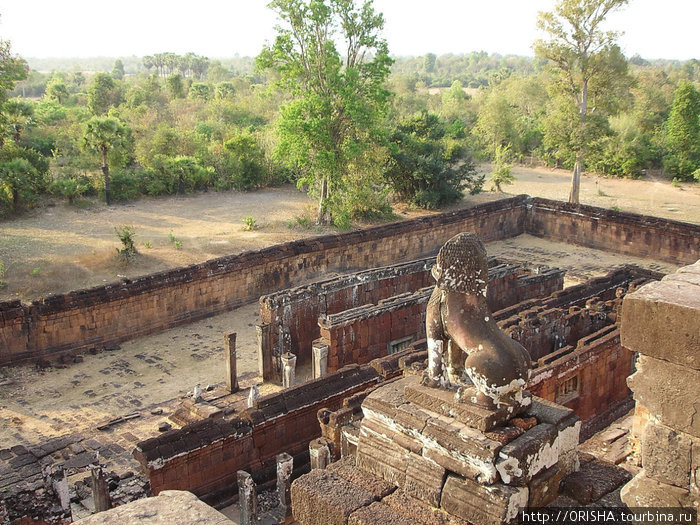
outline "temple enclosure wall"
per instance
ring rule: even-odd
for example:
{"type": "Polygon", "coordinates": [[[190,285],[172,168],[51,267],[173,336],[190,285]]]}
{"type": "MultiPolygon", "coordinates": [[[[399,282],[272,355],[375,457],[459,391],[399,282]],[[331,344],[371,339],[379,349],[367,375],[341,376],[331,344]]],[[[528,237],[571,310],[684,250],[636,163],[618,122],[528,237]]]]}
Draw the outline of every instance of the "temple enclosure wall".
{"type": "Polygon", "coordinates": [[[208,418],[139,443],[133,453],[150,479],[152,493],[156,495],[163,490],[189,490],[199,496],[210,496],[236,485],[236,473],[239,469],[257,473],[262,479],[275,477],[275,456],[283,451],[297,457],[295,464],[308,464],[308,442],[322,435],[317,413],[321,408],[336,410],[342,406],[344,399],[358,392],[372,387],[385,379],[370,365],[359,366],[353,365],[330,375],[298,385],[284,391],[261,398],[254,407],[243,411],[239,417],[229,420],[208,418]]]}
{"type": "Polygon", "coordinates": [[[217,314],[257,300],[261,296],[320,276],[328,272],[357,270],[386,265],[434,254],[447,239],[462,231],[477,232],[486,243],[527,233],[561,241],[680,264],[693,262],[700,257],[700,226],[583,206],[573,206],[555,201],[519,196],[456,211],[383,225],[363,230],[305,239],[250,252],[214,259],[203,263],[66,294],[46,297],[27,305],[15,300],[0,304],[0,365],[17,364],[121,342],[217,314]]]}

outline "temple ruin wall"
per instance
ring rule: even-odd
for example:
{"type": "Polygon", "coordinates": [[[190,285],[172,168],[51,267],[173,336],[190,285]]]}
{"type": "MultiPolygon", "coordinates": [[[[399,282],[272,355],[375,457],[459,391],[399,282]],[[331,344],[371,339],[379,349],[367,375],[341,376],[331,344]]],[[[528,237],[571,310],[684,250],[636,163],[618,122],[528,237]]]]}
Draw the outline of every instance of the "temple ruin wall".
{"type": "Polygon", "coordinates": [[[254,301],[262,295],[335,271],[348,271],[386,265],[432,254],[450,237],[462,231],[472,231],[480,234],[486,243],[527,233],[604,250],[678,263],[690,263],[700,257],[700,226],[585,206],[574,206],[555,201],[519,196],[462,210],[378,226],[364,230],[300,240],[250,252],[218,258],[199,264],[98,287],[40,299],[27,306],[15,300],[0,304],[0,365],[15,364],[115,343],[164,330],[223,312],[254,301]]]}

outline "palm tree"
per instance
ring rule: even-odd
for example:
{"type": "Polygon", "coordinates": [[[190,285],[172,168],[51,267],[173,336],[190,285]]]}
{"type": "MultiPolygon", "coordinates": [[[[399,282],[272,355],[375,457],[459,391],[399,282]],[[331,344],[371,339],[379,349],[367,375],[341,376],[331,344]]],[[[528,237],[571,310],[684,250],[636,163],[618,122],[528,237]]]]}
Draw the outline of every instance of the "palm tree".
{"type": "Polygon", "coordinates": [[[123,123],[118,119],[113,117],[92,117],[87,123],[84,138],[84,143],[86,148],[100,153],[102,157],[102,169],[104,180],[105,203],[110,205],[109,168],[107,156],[109,151],[114,148],[118,148],[124,145],[127,134],[127,129],[123,123]]]}
{"type": "Polygon", "coordinates": [[[22,130],[31,125],[34,113],[34,109],[33,104],[29,101],[23,100],[19,98],[8,99],[4,105],[3,110],[11,134],[16,144],[19,143],[22,130]]]}
{"type": "Polygon", "coordinates": [[[23,158],[15,158],[7,162],[0,165],[0,185],[5,186],[12,196],[13,209],[17,211],[19,204],[20,190],[31,189],[35,182],[35,180],[38,176],[38,172],[30,162],[23,158]]]}

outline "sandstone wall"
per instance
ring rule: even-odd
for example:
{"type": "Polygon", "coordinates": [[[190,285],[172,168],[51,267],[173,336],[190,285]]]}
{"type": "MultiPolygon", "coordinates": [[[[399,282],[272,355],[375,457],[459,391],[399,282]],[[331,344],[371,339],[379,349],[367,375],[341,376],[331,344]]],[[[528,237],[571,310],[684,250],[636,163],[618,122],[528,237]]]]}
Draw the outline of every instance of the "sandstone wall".
{"type": "Polygon", "coordinates": [[[300,240],[259,250],[215,259],[199,264],[57,296],[49,296],[27,305],[14,301],[0,303],[0,365],[24,362],[113,343],[160,331],[225,311],[256,300],[261,296],[334,271],[350,271],[391,264],[433,254],[450,237],[462,231],[475,231],[487,242],[529,233],[548,238],[621,253],[679,263],[689,263],[700,257],[700,226],[661,219],[585,206],[575,206],[555,201],[520,196],[457,211],[383,225],[359,231],[300,240]]]}
{"type": "Polygon", "coordinates": [[[528,213],[525,229],[527,233],[549,239],[612,252],[665,261],[677,264],[689,264],[700,258],[700,226],[666,219],[582,205],[577,205],[533,197],[528,213]]]}
{"type": "Polygon", "coordinates": [[[650,283],[624,298],[621,328],[622,344],[640,354],[636,373],[627,380],[636,401],[634,429],[640,444],[642,470],[621,491],[622,502],[631,507],[672,507],[697,508],[700,494],[700,260],[657,282],[650,283]]]}
{"type": "Polygon", "coordinates": [[[320,379],[311,381],[260,399],[255,408],[245,410],[240,417],[231,420],[207,419],[138,443],[134,455],[140,462],[150,481],[155,496],[164,490],[188,490],[199,496],[206,496],[236,486],[236,472],[241,469],[250,472],[270,472],[270,478],[274,479],[275,455],[284,452],[299,457],[308,456],[308,442],[322,435],[316,414],[320,408],[339,409],[342,405],[343,399],[374,385],[383,379],[373,367],[354,365],[320,379]]]}
{"type": "Polygon", "coordinates": [[[554,353],[549,362],[540,364],[534,371],[527,388],[532,394],[551,401],[560,402],[565,406],[572,409],[585,423],[604,414],[631,395],[625,380],[633,370],[634,362],[634,353],[620,345],[620,336],[618,328],[614,326],[608,326],[581,339],[576,347],[565,347],[554,353]],[[561,397],[563,385],[576,381],[577,394],[569,399],[561,397]]]}
{"type": "Polygon", "coordinates": [[[462,231],[478,232],[485,242],[516,236],[524,231],[524,204],[526,195],[462,210],[378,226],[364,230],[300,240],[255,251],[215,259],[199,264],[94,288],[45,298],[27,306],[15,301],[0,304],[0,364],[12,364],[71,351],[75,352],[160,331],[225,311],[256,300],[261,296],[333,271],[349,271],[387,265],[434,253],[449,238],[462,231]]]}

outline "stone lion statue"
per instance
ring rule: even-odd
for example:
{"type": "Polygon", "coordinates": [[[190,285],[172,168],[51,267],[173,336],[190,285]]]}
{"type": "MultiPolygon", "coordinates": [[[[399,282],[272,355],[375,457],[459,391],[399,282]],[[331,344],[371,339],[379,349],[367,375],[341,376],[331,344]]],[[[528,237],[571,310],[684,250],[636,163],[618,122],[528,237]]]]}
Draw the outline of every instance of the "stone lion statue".
{"type": "Polygon", "coordinates": [[[426,328],[429,362],[423,381],[426,385],[439,388],[458,388],[458,398],[467,386],[475,386],[477,393],[473,401],[485,406],[512,405],[522,401],[522,392],[531,372],[531,358],[526,349],[503,332],[494,321],[487,305],[486,297],[488,270],[486,250],[479,237],[472,233],[461,233],[447,241],[440,250],[432,272],[436,285],[427,306],[426,328]]]}

